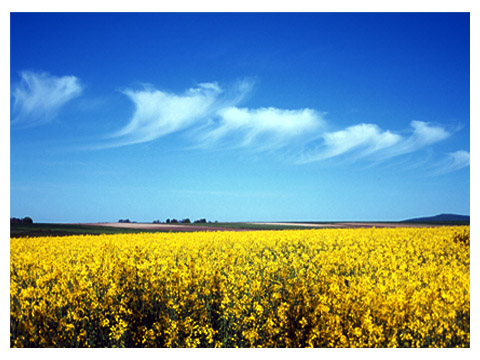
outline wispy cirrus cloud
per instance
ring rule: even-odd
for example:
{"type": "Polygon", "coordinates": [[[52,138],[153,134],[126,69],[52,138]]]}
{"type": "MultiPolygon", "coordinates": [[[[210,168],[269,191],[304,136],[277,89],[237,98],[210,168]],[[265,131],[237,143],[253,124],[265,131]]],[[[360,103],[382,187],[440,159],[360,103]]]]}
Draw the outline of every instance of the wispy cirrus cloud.
{"type": "MultiPolygon", "coordinates": [[[[335,131],[327,131],[334,126],[325,120],[325,114],[310,108],[292,109],[281,109],[272,107],[250,108],[238,106],[251,90],[253,86],[252,81],[244,80],[225,90],[216,83],[202,83],[180,94],[176,94],[158,90],[152,87],[146,87],[139,90],[127,89],[121,92],[135,104],[134,113],[126,125],[107,136],[104,143],[97,148],[115,147],[148,142],[176,133],[182,133],[191,142],[190,147],[207,149],[216,148],[238,148],[262,151],[287,149],[294,162],[299,163],[311,163],[335,158],[353,160],[366,159],[374,161],[380,161],[415,152],[448,138],[452,134],[442,126],[422,121],[411,121],[409,130],[395,131],[380,128],[376,123],[360,123],[335,131]]],[[[450,156],[451,170],[459,168],[465,164],[465,154],[460,153],[450,156]]]]}
{"type": "Polygon", "coordinates": [[[348,156],[356,159],[365,158],[370,158],[376,160],[381,160],[413,152],[430,145],[445,139],[450,135],[444,128],[419,121],[411,121],[411,135],[407,137],[392,132],[388,130],[382,130],[375,124],[366,124],[364,123],[348,127],[346,129],[333,132],[327,132],[321,135],[321,141],[317,141],[315,146],[301,156],[299,162],[304,163],[319,161],[342,156],[348,156]]]}
{"type": "Polygon", "coordinates": [[[439,125],[433,125],[427,122],[417,121],[412,121],[411,126],[413,130],[410,136],[397,144],[397,146],[391,148],[383,155],[387,157],[391,157],[408,153],[415,151],[443,140],[451,135],[449,132],[439,125]]]}
{"type": "Polygon", "coordinates": [[[325,124],[321,114],[314,110],[308,109],[293,110],[273,108],[264,108],[254,109],[231,107],[220,109],[217,113],[219,120],[208,129],[204,130],[202,135],[198,139],[201,144],[208,146],[214,146],[223,143],[228,142],[229,146],[238,147],[252,147],[258,149],[275,149],[291,143],[299,139],[305,142],[305,138],[312,135],[316,136],[316,132],[325,124]]]}
{"type": "Polygon", "coordinates": [[[441,175],[459,170],[464,168],[470,166],[470,152],[461,150],[446,154],[446,156],[443,160],[434,165],[433,175],[441,175]]]}
{"type": "Polygon", "coordinates": [[[382,131],[376,124],[358,124],[339,131],[322,133],[323,142],[312,150],[302,156],[300,162],[305,163],[319,161],[335,157],[349,153],[355,152],[355,156],[362,157],[392,146],[401,141],[401,136],[394,134],[389,131],[382,131]]]}
{"type": "Polygon", "coordinates": [[[14,99],[12,111],[13,115],[12,124],[21,124],[27,126],[34,126],[44,124],[53,120],[57,116],[59,109],[72,99],[80,95],[83,89],[78,78],[74,76],[66,76],[58,77],[45,72],[21,71],[20,76],[21,80],[12,86],[12,95],[14,99]]]}
{"type": "Polygon", "coordinates": [[[221,145],[227,143],[229,147],[250,147],[260,149],[269,149],[281,147],[300,137],[316,131],[322,126],[323,120],[320,113],[310,109],[288,110],[273,108],[248,109],[235,106],[250,92],[253,84],[248,80],[242,80],[229,89],[223,89],[216,83],[203,83],[180,94],[175,94],[161,91],[151,87],[138,90],[127,89],[122,92],[135,104],[135,111],[128,124],[108,136],[107,142],[100,147],[115,147],[148,142],[178,132],[187,131],[193,140],[194,146],[203,148],[221,145]]]}
{"type": "Polygon", "coordinates": [[[135,105],[135,111],[128,124],[121,129],[109,136],[115,140],[109,145],[114,147],[146,142],[151,141],[172,133],[180,131],[193,125],[197,122],[201,122],[210,117],[218,106],[219,99],[222,91],[216,83],[204,83],[195,88],[191,88],[181,95],[178,95],[157,90],[152,88],[147,88],[137,91],[129,89],[122,91],[135,105]]]}

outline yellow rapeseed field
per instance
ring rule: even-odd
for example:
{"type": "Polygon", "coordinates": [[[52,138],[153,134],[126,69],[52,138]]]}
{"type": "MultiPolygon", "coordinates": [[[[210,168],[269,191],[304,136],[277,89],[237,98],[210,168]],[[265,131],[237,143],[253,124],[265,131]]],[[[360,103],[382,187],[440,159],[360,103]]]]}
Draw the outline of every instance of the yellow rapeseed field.
{"type": "Polygon", "coordinates": [[[470,227],[438,227],[434,228],[355,229],[229,232],[168,233],[54,237],[10,239],[10,334],[12,347],[470,347],[470,227]]]}

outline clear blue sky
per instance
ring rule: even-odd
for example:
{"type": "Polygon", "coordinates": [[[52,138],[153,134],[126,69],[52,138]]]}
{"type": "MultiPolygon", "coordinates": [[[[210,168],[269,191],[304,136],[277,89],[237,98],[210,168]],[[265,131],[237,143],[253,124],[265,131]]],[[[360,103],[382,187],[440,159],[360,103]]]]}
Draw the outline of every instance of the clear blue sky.
{"type": "Polygon", "coordinates": [[[468,13],[262,13],[183,13],[105,14],[83,13],[11,13],[10,216],[17,217],[31,216],[36,222],[95,222],[125,219],[149,222],[168,218],[231,221],[276,221],[395,220],[445,213],[470,214],[470,18],[468,13]]]}

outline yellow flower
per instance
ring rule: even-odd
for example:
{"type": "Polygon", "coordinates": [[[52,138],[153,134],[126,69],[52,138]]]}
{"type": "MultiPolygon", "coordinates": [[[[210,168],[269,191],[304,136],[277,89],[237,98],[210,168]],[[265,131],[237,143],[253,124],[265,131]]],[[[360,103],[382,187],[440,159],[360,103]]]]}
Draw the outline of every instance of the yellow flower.
{"type": "Polygon", "coordinates": [[[305,347],[309,346],[332,347],[358,346],[375,347],[468,347],[470,343],[470,256],[469,242],[457,240],[469,238],[470,227],[453,227],[429,228],[292,230],[282,231],[121,234],[112,235],[24,238],[10,239],[10,322],[12,347],[122,346],[189,347],[221,346],[226,347],[305,347]]]}

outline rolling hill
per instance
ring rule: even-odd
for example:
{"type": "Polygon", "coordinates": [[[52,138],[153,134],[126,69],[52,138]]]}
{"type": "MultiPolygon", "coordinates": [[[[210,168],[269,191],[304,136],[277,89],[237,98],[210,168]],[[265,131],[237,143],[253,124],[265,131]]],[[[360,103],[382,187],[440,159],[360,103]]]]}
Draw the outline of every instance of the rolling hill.
{"type": "Polygon", "coordinates": [[[405,220],[402,222],[419,223],[444,223],[446,224],[455,223],[470,224],[470,216],[466,215],[448,214],[440,214],[434,216],[426,217],[422,217],[405,220]]]}

